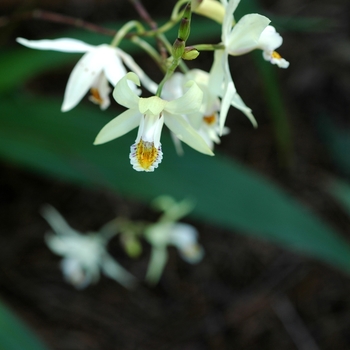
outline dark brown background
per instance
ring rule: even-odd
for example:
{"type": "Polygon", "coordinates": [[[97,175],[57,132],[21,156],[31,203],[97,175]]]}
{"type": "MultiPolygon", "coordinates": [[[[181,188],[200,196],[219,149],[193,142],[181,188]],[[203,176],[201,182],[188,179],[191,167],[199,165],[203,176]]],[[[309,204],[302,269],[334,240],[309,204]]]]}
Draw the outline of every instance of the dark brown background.
{"type": "MultiPolygon", "coordinates": [[[[59,267],[59,258],[48,250],[42,237],[49,227],[39,214],[40,206],[49,202],[61,212],[72,226],[81,231],[95,230],[116,215],[123,214],[135,219],[156,220],[156,214],[139,204],[109,193],[83,189],[29,173],[5,163],[0,164],[0,297],[20,315],[53,350],[123,349],[174,349],[188,350],[217,349],[282,349],[287,350],[350,349],[350,283],[349,276],[305,257],[299,256],[266,243],[215,227],[192,222],[200,232],[200,240],[206,251],[205,259],[194,267],[182,262],[174,249],[170,249],[170,259],[160,283],[155,289],[144,286],[130,292],[104,276],[98,284],[79,292],[64,282],[59,267]]],[[[254,112],[259,122],[259,129],[255,131],[243,117],[228,118],[231,135],[224,137],[219,149],[278,183],[318,214],[345,236],[349,237],[350,221],[341,207],[325,190],[325,182],[331,175],[342,175],[336,168],[317,130],[317,117],[320,110],[327,111],[335,122],[345,128],[349,127],[349,98],[350,94],[349,65],[349,3],[345,0],[331,1],[268,0],[264,2],[265,15],[301,16],[320,16],[334,21],[335,27],[314,33],[283,32],[285,41],[280,51],[291,63],[289,70],[279,70],[278,74],[289,117],[293,140],[293,166],[287,170],[279,165],[278,153],[267,106],[264,100],[261,81],[257,80],[250,56],[236,58],[232,67],[232,74],[241,95],[254,112]]],[[[0,6],[3,15],[39,8],[79,17],[95,23],[132,18],[136,14],[128,1],[72,1],[20,1],[2,0],[0,6]]],[[[61,32],[67,26],[41,21],[25,20],[0,28],[1,45],[12,46],[17,35],[36,40],[61,32]]],[[[28,87],[42,93],[62,96],[70,67],[63,71],[54,71],[27,82],[28,87]]],[[[124,254],[116,239],[110,245],[112,255],[142,280],[147,266],[149,247],[145,244],[145,251],[141,259],[133,261],[124,254]]],[[[169,15],[172,2],[148,1],[144,4],[153,16],[169,15]]],[[[197,61],[203,68],[209,68],[211,56],[203,53],[197,61]]]]}

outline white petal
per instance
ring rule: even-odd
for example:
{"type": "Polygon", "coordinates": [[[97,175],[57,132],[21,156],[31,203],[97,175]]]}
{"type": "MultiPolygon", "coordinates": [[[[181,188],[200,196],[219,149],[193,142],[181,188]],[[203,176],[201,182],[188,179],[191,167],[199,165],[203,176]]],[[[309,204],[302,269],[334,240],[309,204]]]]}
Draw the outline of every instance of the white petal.
{"type": "Polygon", "coordinates": [[[168,253],[167,252],[166,247],[161,247],[153,246],[152,248],[150,260],[147,271],[145,279],[150,283],[154,284],[157,283],[160,278],[165,266],[168,257],[168,253]]]}
{"type": "Polygon", "coordinates": [[[64,238],[64,237],[51,234],[47,234],[46,236],[45,234],[45,239],[46,243],[51,250],[58,255],[59,255],[63,256],[66,255],[69,250],[69,248],[64,238]]]}
{"type": "Polygon", "coordinates": [[[204,254],[204,250],[197,242],[198,233],[196,229],[192,226],[187,224],[181,223],[176,223],[172,225],[169,234],[169,243],[175,246],[179,251],[180,255],[186,262],[194,264],[199,262],[203,258],[204,254]]]}
{"type": "Polygon", "coordinates": [[[124,286],[128,288],[132,287],[136,282],[136,280],[133,275],[132,275],[118,263],[108,254],[106,254],[108,253],[104,254],[103,259],[101,263],[101,268],[104,274],[109,277],[115,280],[124,286]]]}
{"type": "Polygon", "coordinates": [[[138,108],[139,102],[139,98],[129,85],[128,82],[129,80],[139,86],[140,85],[140,81],[135,73],[129,72],[117,83],[113,92],[113,96],[117,103],[127,108],[138,108]]]}
{"type": "Polygon", "coordinates": [[[114,88],[121,78],[122,78],[127,74],[127,70],[126,69],[122,63],[122,61],[118,54],[119,52],[120,51],[115,48],[113,48],[109,46],[106,46],[105,50],[104,65],[104,71],[108,80],[112,85],[114,88]]]}
{"type": "Polygon", "coordinates": [[[186,85],[190,87],[184,95],[179,98],[174,100],[167,103],[165,110],[173,114],[190,114],[194,113],[198,111],[201,105],[203,96],[203,92],[194,81],[189,81],[186,85]]]}
{"type": "Polygon", "coordinates": [[[225,6],[225,13],[224,20],[222,26],[222,40],[225,44],[227,39],[227,38],[232,28],[234,18],[233,17],[234,12],[239,4],[240,0],[231,0],[223,6],[225,6]]]}
{"type": "Polygon", "coordinates": [[[198,133],[182,116],[168,113],[169,112],[164,112],[165,123],[170,130],[182,141],[186,143],[191,147],[199,152],[209,155],[214,155],[202,137],[198,133]]]}
{"type": "Polygon", "coordinates": [[[45,205],[45,207],[43,208],[41,213],[42,215],[50,225],[55,232],[56,234],[64,236],[75,236],[79,234],[78,232],[72,229],[61,215],[55,208],[50,205],[45,205]]]}
{"type": "Polygon", "coordinates": [[[208,87],[212,94],[218,96],[222,96],[223,84],[224,77],[225,73],[225,61],[227,61],[228,57],[227,53],[223,50],[216,50],[214,54],[214,59],[213,64],[210,71],[209,78],[208,87]]]}
{"type": "Polygon", "coordinates": [[[188,114],[184,116],[187,121],[198,131],[199,130],[201,126],[203,121],[203,116],[206,114],[201,111],[198,112],[190,114],[188,114]]]}
{"type": "Polygon", "coordinates": [[[103,127],[97,136],[94,142],[95,145],[104,143],[110,141],[123,135],[127,133],[138,126],[140,123],[141,114],[139,113],[138,109],[129,109],[122,113],[107,124],[103,127]]]}
{"type": "Polygon", "coordinates": [[[224,95],[222,99],[221,105],[220,116],[220,135],[223,135],[224,126],[226,118],[230,105],[241,111],[246,115],[253,125],[255,127],[257,127],[257,123],[254,117],[250,108],[245,105],[245,104],[237,92],[232,79],[228,79],[228,80],[225,84],[224,95]]]}
{"type": "Polygon", "coordinates": [[[224,43],[227,47],[226,49],[230,55],[240,55],[244,54],[253,50],[259,46],[259,39],[263,31],[268,25],[270,21],[267,17],[257,14],[248,14],[241,18],[234,27],[232,31],[226,39],[227,39],[224,43]]]}
{"type": "Polygon", "coordinates": [[[282,45],[283,41],[283,39],[279,33],[278,33],[274,27],[269,25],[263,31],[259,39],[259,48],[263,50],[264,51],[269,51],[271,52],[275,50],[282,45]]]}
{"type": "MultiPolygon", "coordinates": [[[[233,97],[231,101],[231,105],[237,109],[243,112],[247,117],[255,128],[258,126],[257,122],[255,118],[252,113],[252,110],[247,106],[246,105],[238,93],[236,92],[233,97]]],[[[221,136],[222,135],[225,133],[221,132],[221,136]]]]}
{"type": "MultiPolygon", "coordinates": [[[[170,79],[167,80],[164,85],[162,91],[162,95],[160,96],[164,99],[169,101],[180,97],[183,95],[183,88],[184,74],[177,72],[175,72],[170,79]]],[[[187,79],[190,80],[194,80],[192,79],[187,79]]]]}
{"type": "Polygon", "coordinates": [[[154,145],[157,149],[160,143],[160,138],[162,129],[164,122],[164,115],[142,115],[141,119],[137,137],[135,142],[138,143],[142,137],[143,141],[154,143],[154,145]]]}
{"type": "Polygon", "coordinates": [[[35,49],[44,50],[51,50],[65,52],[73,52],[77,53],[82,52],[87,52],[95,48],[95,46],[90,45],[83,42],[79,40],[68,38],[62,38],[51,40],[37,40],[35,41],[22,38],[17,38],[16,41],[21,44],[27,47],[35,49]]]}
{"type": "Polygon", "coordinates": [[[68,80],[64,96],[64,99],[61,110],[64,112],[70,110],[76,106],[91,87],[98,76],[101,72],[103,67],[103,57],[98,49],[94,49],[83,56],[78,62],[73,69],[68,80]]]}
{"type": "Polygon", "coordinates": [[[158,86],[158,85],[149,78],[141,68],[134,60],[132,57],[123,51],[119,49],[118,48],[118,53],[120,57],[121,57],[125,64],[132,72],[136,73],[142,83],[146,88],[149,92],[156,93],[158,86]]]}

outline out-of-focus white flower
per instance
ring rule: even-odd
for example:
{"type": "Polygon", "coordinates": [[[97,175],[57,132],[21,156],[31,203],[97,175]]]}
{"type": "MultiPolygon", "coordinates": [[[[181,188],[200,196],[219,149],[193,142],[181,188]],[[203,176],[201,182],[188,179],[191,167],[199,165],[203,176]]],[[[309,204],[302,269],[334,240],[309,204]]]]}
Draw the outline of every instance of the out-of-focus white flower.
{"type": "Polygon", "coordinates": [[[148,227],[145,232],[145,237],[152,246],[151,259],[148,268],[146,279],[147,280],[152,283],[156,283],[160,278],[168,257],[167,247],[171,245],[177,248],[181,257],[187,262],[193,264],[198,263],[204,257],[204,251],[201,245],[197,243],[198,234],[197,230],[192,226],[188,224],[171,222],[159,222],[148,227]]]}
{"type": "Polygon", "coordinates": [[[145,239],[152,245],[151,259],[147,271],[146,280],[151,283],[157,283],[162,273],[168,258],[168,246],[176,246],[180,255],[186,262],[193,264],[197,263],[204,257],[204,250],[198,242],[198,232],[192,225],[176,222],[193,210],[194,203],[186,199],[180,202],[176,202],[172,197],[166,196],[160,196],[153,201],[152,205],[155,209],[164,211],[157,223],[147,226],[144,233],[145,239]]]}
{"type": "MultiPolygon", "coordinates": [[[[161,94],[166,98],[176,98],[182,95],[185,90],[186,81],[193,80],[203,92],[203,100],[200,109],[196,112],[185,116],[193,127],[194,127],[203,138],[212,151],[214,148],[214,143],[220,143],[219,114],[221,103],[217,95],[213,94],[209,86],[209,80],[210,78],[209,73],[199,69],[193,69],[184,74],[180,73],[174,73],[172,77],[165,83],[161,94]]],[[[229,133],[229,129],[224,127],[222,135],[229,133]]]]}
{"type": "Polygon", "coordinates": [[[203,93],[194,82],[189,82],[187,92],[180,97],[171,101],[167,101],[157,96],[153,96],[148,98],[141,98],[134,93],[130,88],[127,81],[130,80],[139,86],[140,82],[136,74],[130,72],[123,78],[119,81],[114,90],[113,96],[118,103],[129,108],[104,126],[97,136],[94,144],[101,144],[110,141],[123,135],[135,128],[139,125],[138,134],[135,143],[131,148],[130,159],[134,169],[138,171],[145,171],[150,172],[157,168],[162,159],[162,153],[160,140],[162,128],[164,123],[178,138],[199,152],[209,155],[214,155],[202,138],[183,116],[185,114],[189,114],[193,113],[199,109],[202,101],[203,93]]]}
{"type": "Polygon", "coordinates": [[[52,40],[40,40],[34,41],[21,38],[17,38],[17,42],[27,47],[42,50],[51,50],[64,52],[85,53],[75,66],[71,73],[67,84],[61,109],[63,112],[68,111],[75,107],[90,89],[91,95],[90,100],[99,105],[102,110],[106,109],[110,103],[109,97],[110,89],[108,82],[115,86],[120,79],[127,73],[123,63],[132,71],[136,73],[146,88],[152,92],[157,89],[157,85],[149,79],[143,71],[136,63],[131,56],[120,49],[106,44],[95,46],[86,43],[79,40],[68,38],[63,38],[52,40]]]}
{"type": "Polygon", "coordinates": [[[87,287],[90,283],[96,283],[99,279],[101,271],[107,276],[115,280],[126,287],[132,287],[135,282],[135,278],[112,258],[106,250],[109,238],[98,233],[93,233],[83,234],[71,228],[60,214],[52,206],[47,206],[43,209],[42,214],[52,228],[54,232],[46,234],[45,239],[47,244],[52,251],[58,255],[62,256],[61,266],[65,279],[77,288],[80,289],[87,287]]]}

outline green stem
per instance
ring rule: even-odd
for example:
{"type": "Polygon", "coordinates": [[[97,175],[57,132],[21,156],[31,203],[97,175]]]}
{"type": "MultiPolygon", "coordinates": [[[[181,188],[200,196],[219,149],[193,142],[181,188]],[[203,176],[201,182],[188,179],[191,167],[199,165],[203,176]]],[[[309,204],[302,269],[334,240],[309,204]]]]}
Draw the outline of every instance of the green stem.
{"type": "Polygon", "coordinates": [[[225,49],[225,45],[221,44],[199,44],[195,45],[191,45],[190,48],[196,49],[198,51],[210,51],[221,50],[225,49]]]}
{"type": "Polygon", "coordinates": [[[131,29],[136,28],[137,30],[137,34],[141,34],[145,32],[145,30],[141,23],[137,21],[130,21],[120,28],[114,37],[110,45],[113,47],[117,47],[120,43],[123,38],[127,35],[127,33],[131,31],[131,29]]]}
{"type": "Polygon", "coordinates": [[[160,97],[163,87],[165,83],[172,75],[180,63],[181,59],[176,59],[174,58],[166,73],[166,74],[160,83],[157,90],[156,95],[156,96],[160,97]]]}
{"type": "Polygon", "coordinates": [[[145,51],[147,52],[149,56],[153,59],[162,70],[165,71],[163,62],[157,50],[155,50],[153,46],[152,46],[147,42],[139,37],[135,36],[134,35],[131,39],[132,42],[139,46],[145,51]]]}
{"type": "Polygon", "coordinates": [[[188,0],[180,0],[174,7],[169,21],[164,24],[158,28],[148,31],[147,31],[142,35],[149,36],[153,36],[161,34],[166,32],[176,25],[181,19],[183,14],[179,12],[182,5],[188,2],[188,0]]]}

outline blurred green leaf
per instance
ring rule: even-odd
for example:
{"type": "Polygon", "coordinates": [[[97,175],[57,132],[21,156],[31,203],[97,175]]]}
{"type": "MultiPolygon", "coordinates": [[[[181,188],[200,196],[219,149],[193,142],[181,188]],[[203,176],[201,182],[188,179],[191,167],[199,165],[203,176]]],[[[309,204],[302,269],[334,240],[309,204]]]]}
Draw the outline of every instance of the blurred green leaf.
{"type": "Polygon", "coordinates": [[[337,125],[331,118],[327,112],[323,112],[318,114],[316,121],[319,132],[323,143],[328,150],[330,157],[334,163],[341,172],[348,177],[350,176],[350,159],[349,155],[350,145],[350,128],[343,125],[337,125]]]}
{"type": "Polygon", "coordinates": [[[329,184],[328,188],[330,192],[342,205],[349,215],[350,217],[350,184],[344,181],[337,179],[333,179],[329,184]]]}
{"type": "Polygon", "coordinates": [[[272,183],[257,175],[232,160],[222,156],[208,157],[186,148],[184,157],[178,157],[170,140],[164,131],[162,138],[164,161],[154,173],[139,173],[133,170],[129,162],[128,153],[136,135],[136,130],[116,140],[100,146],[93,146],[92,142],[100,128],[115,115],[110,109],[102,114],[96,106],[90,105],[88,109],[82,104],[69,113],[60,113],[60,102],[45,99],[33,98],[29,99],[1,100],[2,116],[0,120],[0,157],[8,161],[45,174],[82,184],[93,186],[101,186],[115,190],[119,194],[130,196],[145,201],[149,201],[159,195],[168,194],[179,200],[190,197],[197,202],[193,214],[197,219],[209,222],[277,243],[287,248],[303,252],[350,272],[350,245],[330,227],[272,183]]]}
{"type": "Polygon", "coordinates": [[[24,323],[20,320],[0,301],[0,349],[7,350],[47,350],[48,348],[41,343],[32,332],[28,329],[24,323]]]}
{"type": "Polygon", "coordinates": [[[29,49],[21,47],[17,50],[6,51],[1,54],[0,62],[2,69],[0,83],[0,93],[6,92],[21,84],[25,83],[26,80],[35,76],[40,73],[50,70],[54,67],[58,68],[75,59],[77,60],[79,56],[75,54],[66,54],[58,52],[46,52],[29,49]]]}
{"type": "Polygon", "coordinates": [[[238,19],[249,13],[259,13],[268,17],[272,21],[271,25],[275,26],[279,30],[283,29],[287,31],[302,32],[306,32],[325,31],[334,29],[338,24],[328,18],[314,17],[303,17],[297,16],[293,17],[283,16],[277,16],[264,9],[260,1],[256,0],[250,0],[248,1],[241,1],[235,13],[235,17],[238,19]]]}

